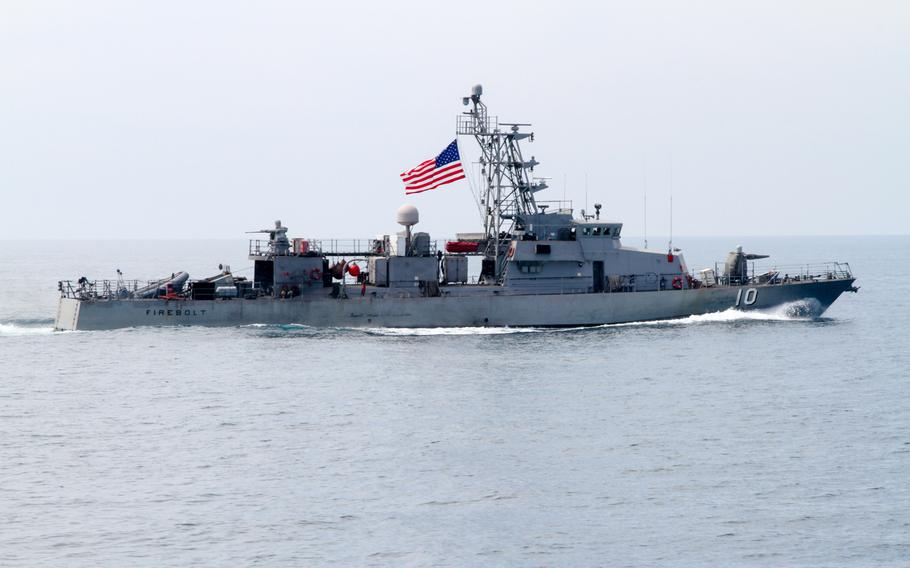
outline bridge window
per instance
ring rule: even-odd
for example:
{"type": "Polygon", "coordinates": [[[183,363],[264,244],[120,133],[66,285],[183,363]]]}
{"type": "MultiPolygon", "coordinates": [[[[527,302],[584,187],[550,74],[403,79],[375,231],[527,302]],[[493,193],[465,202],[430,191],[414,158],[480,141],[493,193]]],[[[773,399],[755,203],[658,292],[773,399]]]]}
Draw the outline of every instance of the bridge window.
{"type": "Polygon", "coordinates": [[[530,274],[536,274],[541,272],[541,264],[537,262],[519,262],[518,267],[521,273],[530,274]]]}
{"type": "Polygon", "coordinates": [[[601,227],[594,227],[592,230],[592,235],[595,236],[600,236],[601,232],[601,227]]]}

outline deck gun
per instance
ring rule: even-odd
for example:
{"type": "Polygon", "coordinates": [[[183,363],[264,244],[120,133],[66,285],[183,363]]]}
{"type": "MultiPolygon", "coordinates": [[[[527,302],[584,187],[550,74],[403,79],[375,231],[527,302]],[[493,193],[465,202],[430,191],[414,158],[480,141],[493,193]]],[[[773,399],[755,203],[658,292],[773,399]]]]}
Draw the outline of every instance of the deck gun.
{"type": "Polygon", "coordinates": [[[725,263],[724,270],[724,275],[730,284],[745,284],[748,280],[748,272],[747,261],[768,258],[770,255],[743,253],[742,246],[737,246],[735,250],[728,253],[725,263]]]}

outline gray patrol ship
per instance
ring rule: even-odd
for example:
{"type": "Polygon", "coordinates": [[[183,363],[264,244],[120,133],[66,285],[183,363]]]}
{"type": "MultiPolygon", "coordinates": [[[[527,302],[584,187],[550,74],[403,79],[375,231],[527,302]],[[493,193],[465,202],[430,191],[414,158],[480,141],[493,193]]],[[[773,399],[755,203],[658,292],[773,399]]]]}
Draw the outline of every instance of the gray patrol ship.
{"type": "Polygon", "coordinates": [[[595,204],[595,213],[575,216],[569,202],[537,200],[538,192],[546,188],[545,181],[532,176],[537,160],[524,158],[520,142],[533,140],[533,133],[522,131],[528,124],[502,123],[488,114],[479,84],[462,101],[469,109],[457,118],[457,135],[474,139],[480,147],[480,172],[484,183],[477,195],[483,221],[483,232],[462,234],[438,247],[427,233],[413,231],[420,218],[412,205],[401,206],[396,219],[405,230],[373,239],[346,241],[290,238],[280,221],[265,231],[269,239],[249,241],[249,258],[253,263],[252,279],[236,276],[225,266],[213,277],[193,281],[185,271],[152,282],[91,280],[59,281],[60,298],[55,323],[56,330],[101,330],[137,326],[283,324],[335,327],[582,326],[678,318],[730,309],[755,310],[787,306],[809,316],[819,316],[845,291],[857,291],[849,264],[836,262],[792,268],[777,267],[755,274],[754,261],[766,256],[744,252],[737,246],[720,266],[691,272],[678,248],[663,252],[622,245],[622,223],[601,219],[601,205],[595,204]],[[479,258],[479,274],[469,275],[469,257],[479,258]]]}

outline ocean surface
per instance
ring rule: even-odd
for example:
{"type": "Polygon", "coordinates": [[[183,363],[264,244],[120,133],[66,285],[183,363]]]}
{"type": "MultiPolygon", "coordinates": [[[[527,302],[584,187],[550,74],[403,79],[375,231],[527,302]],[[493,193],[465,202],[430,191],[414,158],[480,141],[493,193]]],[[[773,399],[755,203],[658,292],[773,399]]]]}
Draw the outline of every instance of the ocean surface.
{"type": "Polygon", "coordinates": [[[736,245],[773,255],[772,264],[846,259],[858,277],[859,293],[843,295],[821,319],[792,318],[781,312],[712,314],[673,321],[562,330],[526,329],[383,330],[315,329],[297,325],[228,328],[142,328],[100,332],[52,333],[57,280],[106,277],[153,278],[182,269],[199,278],[216,273],[218,263],[247,267],[245,241],[0,241],[0,566],[769,566],[910,567],[910,237],[677,238],[691,269],[710,266],[736,245]]]}

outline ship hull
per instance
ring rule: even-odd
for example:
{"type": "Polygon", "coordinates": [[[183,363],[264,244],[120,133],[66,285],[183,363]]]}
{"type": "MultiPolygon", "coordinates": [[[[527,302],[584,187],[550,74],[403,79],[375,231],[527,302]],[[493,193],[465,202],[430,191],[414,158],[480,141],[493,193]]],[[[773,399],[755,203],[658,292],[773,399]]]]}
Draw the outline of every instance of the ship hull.
{"type": "Polygon", "coordinates": [[[391,294],[359,296],[359,288],[347,298],[317,297],[300,297],[292,299],[232,299],[208,301],[151,299],[94,301],[60,298],[55,326],[56,330],[101,330],[143,326],[176,326],[180,325],[229,326],[256,324],[300,324],[318,327],[426,327],[517,326],[549,327],[580,326],[671,319],[732,309],[765,310],[805,300],[806,315],[820,316],[843,292],[851,289],[854,280],[850,278],[769,285],[616,293],[512,295],[481,287],[472,294],[444,294],[438,297],[395,297],[391,294]]]}

